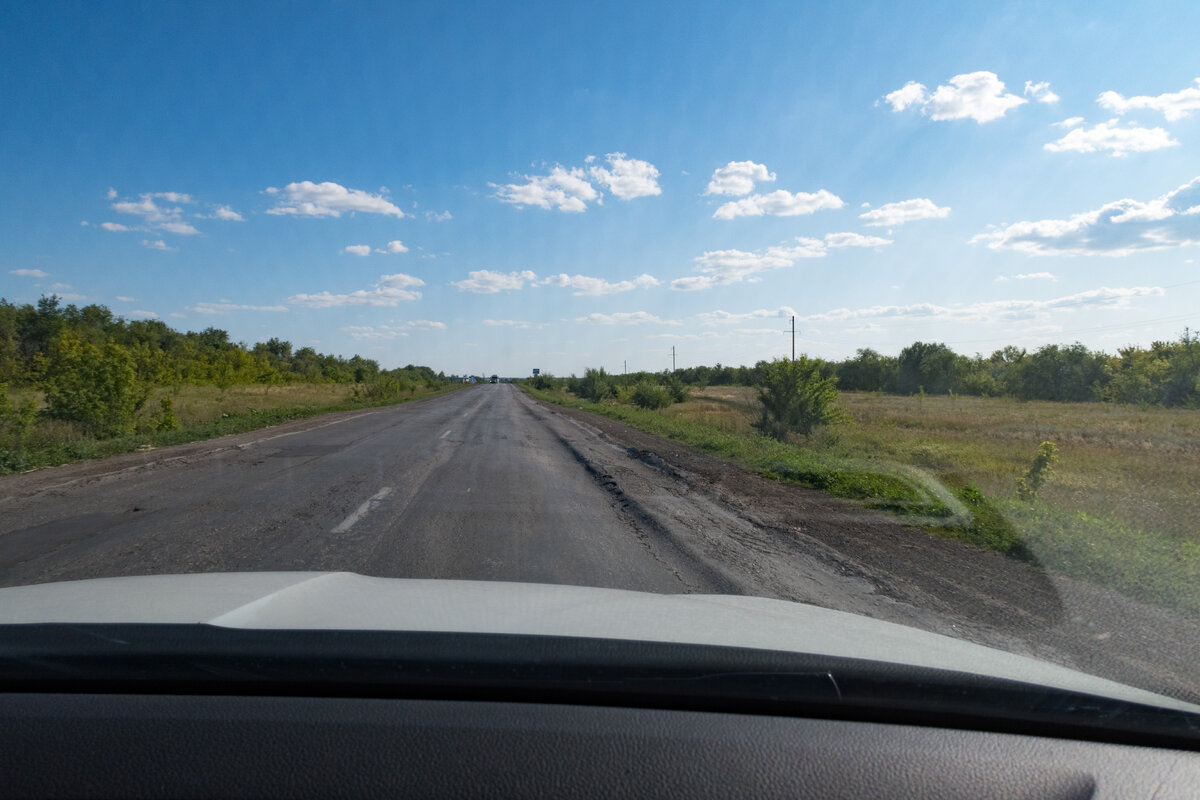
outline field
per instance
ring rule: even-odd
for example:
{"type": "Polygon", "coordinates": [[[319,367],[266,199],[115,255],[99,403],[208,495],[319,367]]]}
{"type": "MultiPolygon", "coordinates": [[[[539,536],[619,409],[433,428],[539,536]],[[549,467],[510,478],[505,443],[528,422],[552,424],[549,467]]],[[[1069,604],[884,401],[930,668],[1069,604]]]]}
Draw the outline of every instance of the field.
{"type": "MultiPolygon", "coordinates": [[[[420,387],[386,400],[368,402],[355,398],[355,386],[347,384],[322,383],[273,386],[235,386],[224,389],[213,386],[187,386],[156,389],[138,414],[138,432],[134,435],[102,440],[91,438],[75,423],[38,418],[19,453],[0,444],[0,473],[27,470],[152,447],[176,444],[255,429],[331,411],[409,401],[459,388],[462,384],[450,384],[437,388],[420,387]],[[170,396],[179,427],[172,430],[155,430],[162,412],[160,399],[170,396]]],[[[31,399],[42,405],[41,393],[31,390],[9,392],[12,405],[19,406],[31,399]]]]}
{"type": "Polygon", "coordinates": [[[758,436],[750,424],[758,412],[755,390],[748,387],[711,387],[693,392],[689,400],[654,413],[613,405],[583,405],[654,432],[741,460],[760,473],[789,478],[879,507],[911,514],[915,505],[905,508],[888,476],[915,476],[937,493],[937,487],[978,487],[981,502],[971,510],[986,509],[989,518],[943,526],[913,515],[914,520],[948,535],[1024,557],[1043,566],[1164,605],[1200,613],[1200,411],[1088,403],[1025,402],[992,398],[842,393],[841,403],[851,420],[782,446],[758,436]],[[1033,503],[1017,499],[1016,485],[1044,440],[1057,444],[1059,457],[1054,474],[1033,503]]]}

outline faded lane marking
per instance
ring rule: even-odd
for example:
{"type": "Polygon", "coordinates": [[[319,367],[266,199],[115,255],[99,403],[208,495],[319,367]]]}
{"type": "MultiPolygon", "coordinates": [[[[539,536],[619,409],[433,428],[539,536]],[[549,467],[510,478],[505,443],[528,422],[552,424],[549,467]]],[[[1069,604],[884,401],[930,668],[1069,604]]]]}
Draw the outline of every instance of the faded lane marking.
{"type": "Polygon", "coordinates": [[[362,503],[359,507],[330,532],[334,533],[343,533],[348,531],[366,515],[382,502],[393,490],[391,487],[384,487],[374,495],[362,503]]]}
{"type": "Polygon", "coordinates": [[[372,411],[347,417],[309,428],[277,434],[259,439],[243,444],[237,446],[238,449],[244,449],[260,443],[284,437],[312,431],[360,418],[381,412],[376,411],[372,411]]]}
{"type": "Polygon", "coordinates": [[[448,430],[442,434],[439,438],[439,440],[444,439],[451,434],[452,430],[448,430]]]}

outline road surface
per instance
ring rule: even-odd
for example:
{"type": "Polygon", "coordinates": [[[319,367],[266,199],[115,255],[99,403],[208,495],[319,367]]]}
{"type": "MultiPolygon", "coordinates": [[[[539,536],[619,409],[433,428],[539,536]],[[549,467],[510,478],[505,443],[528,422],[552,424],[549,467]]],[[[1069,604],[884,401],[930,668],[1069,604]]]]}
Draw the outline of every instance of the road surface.
{"type": "Polygon", "coordinates": [[[902,526],[897,520],[809,490],[748,475],[734,466],[600,418],[542,405],[511,385],[488,384],[398,406],[333,414],[231,437],[0,478],[0,586],[127,575],[269,570],[345,570],[373,576],[543,582],[671,593],[746,594],[819,604],[1021,652],[1188,699],[1200,699],[1200,669],[1192,652],[1200,634],[1196,621],[990,553],[902,526]]]}

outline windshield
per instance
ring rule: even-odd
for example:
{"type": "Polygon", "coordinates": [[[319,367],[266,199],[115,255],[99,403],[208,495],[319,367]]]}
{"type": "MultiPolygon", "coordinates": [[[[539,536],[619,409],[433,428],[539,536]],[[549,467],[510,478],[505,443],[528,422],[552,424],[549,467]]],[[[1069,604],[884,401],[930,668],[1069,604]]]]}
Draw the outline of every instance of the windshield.
{"type": "MultiPolygon", "coordinates": [[[[1200,352],[1196,256],[1200,233],[1200,74],[1195,58],[1196,4],[755,3],[8,3],[0,11],[0,388],[0,586],[182,573],[353,572],[364,576],[567,585],[678,595],[723,595],[805,603],[988,646],[1181,700],[1200,702],[1200,352]]],[[[193,597],[167,580],[128,619],[193,597]]],[[[886,661],[871,633],[848,626],[840,646],[886,661]]],[[[747,632],[779,611],[749,602],[736,607],[747,632]]]]}

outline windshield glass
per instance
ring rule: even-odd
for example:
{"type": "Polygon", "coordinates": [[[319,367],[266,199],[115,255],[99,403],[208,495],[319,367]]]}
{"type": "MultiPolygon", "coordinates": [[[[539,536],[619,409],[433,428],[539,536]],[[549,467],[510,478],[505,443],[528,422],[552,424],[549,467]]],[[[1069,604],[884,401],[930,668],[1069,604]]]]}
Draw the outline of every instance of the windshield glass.
{"type": "MultiPolygon", "coordinates": [[[[1200,5],[1041,3],[163,3],[9,2],[0,7],[0,378],[0,586],[181,573],[353,572],[376,577],[541,583],[671,594],[735,595],[812,604],[1007,651],[1182,700],[1200,701],[1200,352],[1196,255],[1200,234],[1200,75],[1195,56],[1200,5]]],[[[136,614],[168,612],[192,596],[165,582],[136,614]]],[[[843,644],[859,655],[888,660],[867,630],[843,644]]],[[[739,605],[746,631],[776,611],[739,605]]]]}

